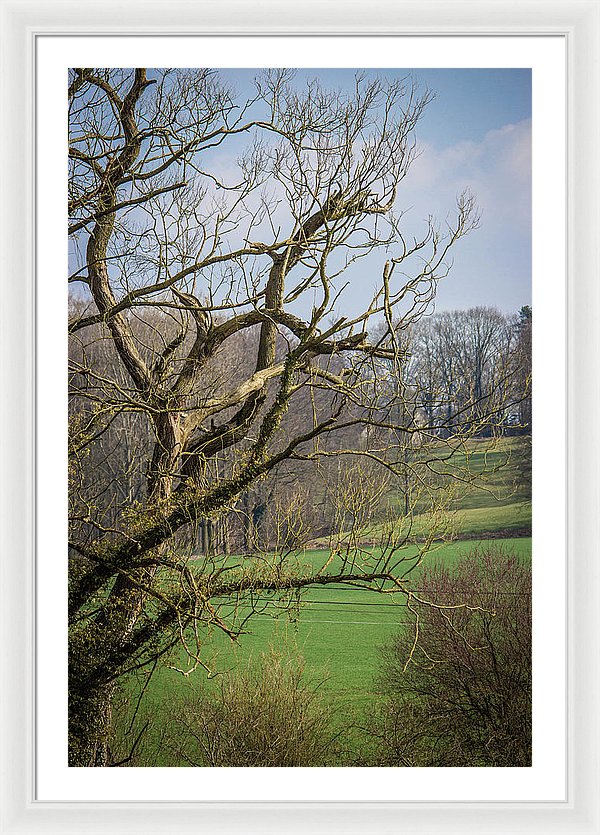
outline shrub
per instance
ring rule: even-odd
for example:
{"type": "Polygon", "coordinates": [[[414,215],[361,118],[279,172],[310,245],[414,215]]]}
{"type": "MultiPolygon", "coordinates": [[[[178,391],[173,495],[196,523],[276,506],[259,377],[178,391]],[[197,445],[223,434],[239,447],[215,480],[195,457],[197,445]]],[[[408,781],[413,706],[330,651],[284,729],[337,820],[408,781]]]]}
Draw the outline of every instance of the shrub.
{"type": "Polygon", "coordinates": [[[331,712],[319,690],[319,684],[305,680],[303,659],[296,657],[284,657],[272,651],[261,656],[258,664],[249,663],[247,667],[222,676],[218,685],[212,692],[198,693],[184,702],[174,723],[173,736],[178,740],[176,754],[190,766],[278,767],[293,766],[319,766],[329,764],[334,756],[335,739],[331,727],[331,712]]]}
{"type": "Polygon", "coordinates": [[[423,572],[418,601],[414,601],[415,627],[418,623],[418,641],[415,646],[416,632],[407,627],[382,648],[380,681],[384,700],[377,726],[379,764],[414,766],[529,766],[531,762],[531,568],[509,551],[494,545],[486,545],[465,556],[453,570],[438,564],[423,572]]]}

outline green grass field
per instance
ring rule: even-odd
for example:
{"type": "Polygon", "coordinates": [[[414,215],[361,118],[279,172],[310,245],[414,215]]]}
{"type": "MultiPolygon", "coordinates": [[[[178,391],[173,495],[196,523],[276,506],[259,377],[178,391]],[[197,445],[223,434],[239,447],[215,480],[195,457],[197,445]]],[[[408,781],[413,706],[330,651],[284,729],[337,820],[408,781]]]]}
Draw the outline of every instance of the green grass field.
{"type": "MultiPolygon", "coordinates": [[[[238,643],[233,643],[223,632],[216,630],[207,638],[203,658],[211,670],[220,673],[249,664],[270,648],[304,657],[308,679],[324,682],[323,689],[346,724],[361,723],[377,695],[378,648],[394,633],[403,628],[411,628],[404,595],[387,595],[355,588],[328,585],[308,587],[302,594],[299,605],[288,609],[266,600],[264,611],[252,617],[238,643]]],[[[483,542],[497,541],[524,559],[531,559],[531,537],[523,535],[531,531],[531,503],[523,490],[517,487],[515,445],[505,438],[490,454],[487,443],[472,442],[464,460],[473,471],[490,471],[488,491],[481,491],[467,485],[453,506],[458,541],[436,543],[426,557],[426,563],[439,562],[451,565],[483,542]]],[[[189,698],[192,691],[211,689],[219,679],[210,679],[201,667],[187,677],[164,665],[157,668],[147,686],[145,675],[132,676],[127,687],[128,709],[122,713],[119,724],[122,733],[129,728],[124,744],[124,751],[146,721],[151,720],[139,750],[142,754],[140,765],[177,765],[168,754],[162,739],[163,730],[181,699],[189,698]],[[130,719],[142,691],[139,713],[129,729],[130,719]]],[[[304,552],[297,559],[311,567],[322,565],[328,554],[322,548],[304,552]]],[[[173,666],[187,667],[189,661],[183,650],[170,661],[173,666]]],[[[416,517],[414,531],[426,530],[427,520],[416,517]]],[[[403,552],[409,557],[417,552],[414,547],[403,552]]],[[[411,576],[418,586],[418,567],[411,576]]],[[[336,561],[327,570],[335,573],[336,561]]],[[[367,556],[373,546],[364,545],[367,556]]],[[[246,615],[243,607],[238,615],[246,615]]]]}
{"type": "MultiPolygon", "coordinates": [[[[303,596],[301,606],[290,611],[279,611],[276,605],[269,605],[264,614],[255,615],[248,624],[248,631],[236,644],[217,629],[209,639],[205,657],[212,670],[219,673],[248,665],[271,647],[284,654],[303,655],[309,680],[323,683],[323,690],[346,725],[363,722],[376,696],[376,680],[378,664],[378,648],[393,634],[403,628],[412,628],[403,596],[392,597],[375,592],[332,586],[307,589],[303,596]]],[[[152,765],[173,765],[172,758],[163,744],[163,725],[180,700],[190,698],[194,692],[215,688],[218,676],[210,680],[202,667],[186,678],[176,670],[163,666],[156,670],[144,694],[142,706],[129,735],[132,740],[138,728],[151,717],[151,723],[145,735],[143,753],[152,765]]],[[[429,556],[430,560],[451,564],[483,542],[474,540],[441,545],[429,556]]],[[[502,546],[515,552],[525,560],[531,556],[531,538],[501,539],[502,546]]],[[[129,686],[130,713],[144,685],[144,677],[131,678],[129,686]]],[[[184,668],[189,662],[182,651],[171,663],[184,668]]],[[[316,561],[323,556],[320,552],[308,552],[307,557],[316,561]]],[[[361,745],[360,738],[354,737],[354,744],[361,745]]]]}
{"type": "MultiPolygon", "coordinates": [[[[476,538],[486,533],[486,538],[495,533],[496,537],[529,535],[531,528],[531,496],[521,476],[519,438],[500,438],[492,441],[488,439],[472,439],[466,442],[462,451],[453,454],[451,461],[439,465],[440,472],[458,475],[462,480],[456,482],[448,510],[453,516],[453,527],[458,539],[476,538]],[[473,484],[462,479],[466,471],[473,477],[473,484]]],[[[425,534],[430,526],[430,518],[426,515],[415,516],[414,531],[417,536],[425,534]]],[[[401,505],[402,499],[398,496],[396,504],[401,505]]]]}
{"type": "MultiPolygon", "coordinates": [[[[249,624],[249,631],[236,646],[222,635],[215,635],[214,648],[218,653],[214,659],[218,668],[247,663],[249,656],[258,654],[270,645],[293,651],[297,649],[304,657],[308,668],[318,675],[329,678],[327,686],[343,703],[363,702],[372,692],[372,684],[377,665],[377,648],[391,634],[410,621],[403,595],[390,596],[346,587],[325,586],[308,589],[304,594],[300,608],[292,613],[278,616],[256,615],[249,624]]],[[[475,541],[444,544],[428,556],[429,561],[452,565],[461,555],[484,543],[475,541]]],[[[531,538],[503,539],[500,544],[528,560],[531,554],[531,538]]]]}

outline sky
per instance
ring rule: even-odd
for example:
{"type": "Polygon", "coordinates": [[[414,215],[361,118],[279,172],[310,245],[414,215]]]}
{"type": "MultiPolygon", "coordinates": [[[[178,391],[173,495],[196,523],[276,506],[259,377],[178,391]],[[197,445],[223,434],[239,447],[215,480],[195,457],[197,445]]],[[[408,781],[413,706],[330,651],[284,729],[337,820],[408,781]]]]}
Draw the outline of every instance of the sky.
{"type": "MultiPolygon", "coordinates": [[[[527,69],[400,69],[360,70],[368,75],[384,75],[390,78],[412,76],[422,88],[435,93],[417,125],[416,136],[419,154],[399,188],[395,209],[403,212],[403,229],[409,237],[423,235],[430,214],[442,225],[454,213],[457,196],[467,188],[474,193],[481,215],[480,227],[460,240],[453,249],[451,273],[439,283],[435,303],[437,311],[492,305],[508,315],[531,303],[531,71],[527,69]]],[[[306,79],[317,77],[324,86],[348,90],[353,89],[356,69],[316,69],[297,70],[296,81],[301,85],[306,79]]],[[[228,173],[235,179],[240,148],[234,136],[204,159],[226,178],[228,173]]],[[[240,101],[255,94],[253,81],[259,69],[220,69],[219,74],[237,91],[240,101]]],[[[378,252],[378,262],[365,259],[352,266],[354,286],[374,290],[374,270],[379,283],[383,258],[378,252]]],[[[358,291],[350,290],[337,312],[343,315],[354,314],[363,309],[365,300],[358,291]]]]}
{"type": "MultiPolygon", "coordinates": [[[[453,266],[449,275],[437,288],[436,311],[484,305],[494,306],[509,314],[531,302],[531,71],[527,69],[402,69],[382,71],[388,77],[411,75],[424,87],[436,93],[418,124],[416,133],[420,154],[400,188],[397,207],[408,210],[405,217],[409,229],[418,229],[430,213],[442,222],[453,210],[457,195],[467,187],[475,194],[481,214],[480,228],[460,241],[453,253],[453,266]]],[[[298,71],[298,82],[307,77],[318,77],[324,85],[348,89],[353,83],[355,69],[312,69],[298,71]]],[[[257,71],[233,69],[220,71],[242,95],[251,92],[251,82],[257,71]]]]}

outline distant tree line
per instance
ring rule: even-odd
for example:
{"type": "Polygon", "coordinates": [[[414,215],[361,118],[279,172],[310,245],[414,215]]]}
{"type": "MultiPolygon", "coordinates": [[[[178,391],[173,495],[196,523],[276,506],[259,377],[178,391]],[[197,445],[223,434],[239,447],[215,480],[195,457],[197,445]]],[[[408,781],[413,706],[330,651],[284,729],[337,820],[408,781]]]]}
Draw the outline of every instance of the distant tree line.
{"type": "Polygon", "coordinates": [[[414,398],[419,410],[418,418],[429,431],[449,436],[464,429],[465,414],[471,416],[476,436],[490,436],[494,434],[523,434],[531,432],[531,308],[525,307],[516,315],[507,315],[492,307],[476,307],[471,309],[442,312],[421,319],[411,331],[404,377],[405,384],[415,388],[414,398]],[[507,396],[496,411],[488,406],[499,387],[506,390],[507,396]]]}
{"type": "MultiPolygon", "coordinates": [[[[267,478],[250,484],[227,514],[199,519],[191,546],[202,554],[253,553],[264,548],[291,547],[309,536],[326,535],[340,524],[350,529],[363,515],[376,516],[379,501],[395,480],[378,477],[378,490],[368,480],[369,462],[360,458],[360,451],[374,443],[383,448],[393,434],[391,448],[403,448],[407,479],[412,456],[430,440],[531,434],[531,307],[523,307],[518,315],[504,314],[492,307],[479,307],[437,313],[423,317],[397,339],[388,359],[372,359],[360,369],[366,395],[351,407],[356,419],[322,442],[322,451],[336,453],[348,449],[348,455],[325,457],[316,468],[299,457],[282,463],[267,478]]],[[[147,482],[147,451],[152,443],[152,427],[136,410],[121,409],[88,447],[84,467],[78,468],[71,495],[94,495],[93,508],[103,507],[102,524],[108,531],[120,524],[124,515],[144,499],[147,482]]],[[[71,339],[70,411],[82,431],[86,420],[97,421],[94,399],[106,380],[127,382],[111,342],[101,338],[99,324],[86,330],[86,339],[71,339]]],[[[230,381],[243,380],[259,344],[259,328],[239,333],[204,371],[204,387],[217,389],[225,373],[230,381]]],[[[299,393],[295,409],[284,416],[284,438],[306,430],[315,408],[334,408],[334,395],[326,387],[299,393]]],[[[158,333],[167,344],[170,321],[159,309],[137,317],[134,326],[139,341],[151,343],[158,333]]],[[[230,464],[226,450],[211,462],[216,479],[230,464]]],[[[328,357],[328,374],[344,374],[343,357],[328,357]]],[[[521,468],[523,480],[530,479],[530,446],[526,447],[521,468]]],[[[374,341],[383,333],[386,349],[390,346],[389,330],[384,323],[374,331],[374,341]]],[[[83,316],[85,302],[72,299],[71,315],[83,316]]],[[[405,483],[405,513],[409,512],[409,489],[405,483]]],[[[86,511],[84,501],[80,508],[83,529],[86,511]]],[[[94,535],[99,519],[88,532],[94,535]]]]}

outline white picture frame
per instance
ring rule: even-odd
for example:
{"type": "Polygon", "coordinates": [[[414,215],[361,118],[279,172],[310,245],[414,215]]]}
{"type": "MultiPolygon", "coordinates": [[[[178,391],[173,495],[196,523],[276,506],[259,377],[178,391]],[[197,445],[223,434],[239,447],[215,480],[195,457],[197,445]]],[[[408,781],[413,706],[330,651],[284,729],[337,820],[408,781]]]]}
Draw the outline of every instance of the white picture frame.
{"type": "Polygon", "coordinates": [[[1,614],[2,620],[1,833],[188,833],[272,833],[309,831],[321,833],[463,832],[600,833],[600,770],[597,754],[600,738],[598,710],[600,667],[595,637],[599,634],[598,501],[600,457],[593,438],[600,414],[598,334],[600,255],[600,164],[597,158],[600,136],[600,3],[596,0],[559,1],[525,0],[515,5],[499,1],[376,0],[371,3],[308,0],[301,4],[264,0],[259,5],[239,0],[172,2],[157,0],[81,4],[70,0],[0,0],[2,127],[1,144],[2,188],[0,234],[2,321],[2,435],[1,614]],[[349,35],[467,36],[472,37],[538,36],[563,38],[567,53],[567,273],[568,319],[567,510],[568,514],[567,631],[567,710],[568,740],[566,797],[558,801],[399,802],[392,798],[374,801],[236,801],[235,781],[244,777],[229,768],[222,778],[233,780],[230,802],[41,800],[37,797],[35,775],[36,681],[34,673],[36,638],[35,525],[35,354],[36,300],[35,283],[34,70],[37,38],[52,35],[185,35],[349,35]]]}

